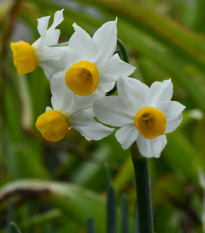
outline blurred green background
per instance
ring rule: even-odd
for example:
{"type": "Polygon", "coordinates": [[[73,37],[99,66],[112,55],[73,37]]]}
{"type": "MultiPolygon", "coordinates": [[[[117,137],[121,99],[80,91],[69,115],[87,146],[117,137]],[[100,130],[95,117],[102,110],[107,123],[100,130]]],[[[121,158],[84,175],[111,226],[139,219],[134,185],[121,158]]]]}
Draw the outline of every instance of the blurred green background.
{"type": "Polygon", "coordinates": [[[88,217],[93,216],[98,233],[105,233],[105,211],[106,205],[107,169],[109,170],[117,196],[117,204],[120,208],[121,197],[124,192],[127,198],[131,226],[133,226],[135,198],[135,190],[134,173],[129,150],[123,151],[113,135],[98,142],[88,142],[77,132],[71,130],[68,137],[61,142],[55,144],[46,142],[35,128],[35,121],[38,115],[44,112],[46,106],[50,106],[50,94],[49,83],[42,70],[38,68],[30,74],[18,76],[14,66],[9,42],[23,40],[32,44],[39,36],[37,30],[37,18],[49,15],[53,16],[56,10],[64,9],[64,22],[58,27],[61,31],[60,42],[68,41],[73,32],[72,24],[76,22],[91,34],[106,21],[113,20],[118,16],[118,36],[127,46],[131,64],[138,67],[133,77],[139,79],[149,85],[153,82],[171,78],[174,85],[174,94],[173,98],[186,106],[183,122],[175,132],[167,135],[168,143],[159,159],[149,159],[152,192],[155,232],[160,233],[180,233],[205,232],[205,224],[204,191],[199,182],[199,169],[205,172],[205,123],[204,119],[205,97],[205,7],[203,0],[123,0],[61,0],[55,1],[43,0],[0,0],[0,7],[0,183],[0,233],[6,232],[7,201],[12,198],[14,209],[14,218],[23,232],[38,233],[66,232],[79,233],[86,232],[86,222],[88,217]]]}

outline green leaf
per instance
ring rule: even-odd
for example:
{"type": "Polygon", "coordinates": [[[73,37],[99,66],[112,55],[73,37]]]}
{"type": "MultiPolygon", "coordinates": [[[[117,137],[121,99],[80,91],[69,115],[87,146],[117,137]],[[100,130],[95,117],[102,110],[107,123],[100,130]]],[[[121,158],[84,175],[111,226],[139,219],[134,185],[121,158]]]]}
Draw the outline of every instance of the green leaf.
{"type": "Polygon", "coordinates": [[[107,226],[107,233],[117,233],[117,216],[116,205],[115,194],[114,189],[111,183],[108,184],[107,193],[107,215],[106,213],[107,222],[106,220],[107,226]]]}
{"type": "Polygon", "coordinates": [[[87,4],[91,3],[97,6],[106,10],[111,10],[114,15],[118,15],[122,19],[126,19],[126,21],[138,28],[146,32],[154,38],[169,46],[176,53],[183,59],[192,63],[196,65],[200,69],[205,73],[205,47],[204,38],[192,31],[187,29],[181,25],[169,18],[147,7],[139,2],[129,0],[125,1],[121,0],[117,1],[101,0],[88,1],[90,0],[86,1],[87,4]]]}
{"type": "Polygon", "coordinates": [[[41,203],[45,204],[61,209],[66,215],[70,216],[82,225],[86,226],[86,222],[89,217],[92,216],[95,222],[96,226],[96,231],[99,233],[105,233],[105,201],[96,194],[88,190],[72,184],[68,184],[57,182],[50,182],[27,179],[29,180],[24,180],[13,182],[1,188],[0,193],[0,203],[1,203],[11,196],[15,196],[20,194],[20,198],[24,199],[24,194],[27,197],[38,199],[40,204],[41,203]],[[87,211],[81,211],[85,209],[87,211]]]}
{"type": "Polygon", "coordinates": [[[128,233],[130,232],[129,227],[129,218],[127,208],[127,203],[125,195],[122,196],[121,212],[121,217],[122,231],[120,232],[124,233],[128,233]]]}
{"type": "Polygon", "coordinates": [[[135,211],[134,226],[134,233],[139,233],[139,224],[138,213],[137,200],[135,206],[135,211]]]}
{"type": "Polygon", "coordinates": [[[9,232],[14,233],[21,233],[21,231],[20,230],[16,224],[17,223],[11,222],[10,227],[11,231],[9,232]]]}
{"type": "Polygon", "coordinates": [[[123,164],[122,163],[121,168],[116,175],[114,181],[113,180],[114,187],[117,193],[131,180],[134,180],[134,171],[133,164],[131,159],[131,155],[129,154],[127,158],[123,164]]]}
{"type": "Polygon", "coordinates": [[[193,182],[197,182],[198,180],[198,172],[197,170],[200,164],[203,165],[202,158],[196,148],[190,144],[190,143],[187,139],[181,132],[178,131],[171,134],[167,134],[167,136],[168,142],[163,153],[165,153],[164,160],[165,158],[167,162],[176,174],[185,180],[192,180],[193,182]]]}
{"type": "Polygon", "coordinates": [[[95,228],[94,222],[92,218],[89,218],[87,222],[87,233],[96,233],[95,228]]]}
{"type": "Polygon", "coordinates": [[[52,209],[42,213],[39,213],[31,217],[29,217],[22,222],[20,226],[21,226],[21,228],[24,232],[28,232],[33,231],[31,230],[36,228],[34,227],[41,228],[45,225],[49,225],[52,222],[54,222],[62,218],[63,216],[62,212],[58,209],[52,209]]]}
{"type": "Polygon", "coordinates": [[[72,176],[72,180],[76,183],[85,187],[90,188],[97,190],[102,189],[101,187],[105,185],[107,181],[106,173],[105,168],[106,161],[109,161],[111,156],[111,149],[109,145],[103,144],[104,145],[99,145],[95,151],[94,150],[94,155],[93,159],[95,162],[86,161],[79,166],[79,168],[74,171],[72,176]],[[101,177],[100,182],[99,181],[99,177],[101,177]]]}
{"type": "Polygon", "coordinates": [[[10,225],[14,218],[13,217],[13,204],[11,199],[8,200],[7,215],[7,222],[6,226],[7,230],[7,233],[12,233],[10,226],[10,225]]]}

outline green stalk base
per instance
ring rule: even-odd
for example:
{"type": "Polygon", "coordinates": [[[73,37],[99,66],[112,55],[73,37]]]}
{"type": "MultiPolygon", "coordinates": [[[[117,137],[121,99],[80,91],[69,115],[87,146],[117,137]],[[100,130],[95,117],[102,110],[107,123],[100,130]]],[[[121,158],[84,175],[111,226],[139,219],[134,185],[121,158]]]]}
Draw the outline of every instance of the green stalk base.
{"type": "Polygon", "coordinates": [[[131,152],[135,173],[136,186],[137,198],[138,215],[139,221],[139,232],[142,233],[153,233],[153,223],[152,206],[150,188],[149,172],[148,163],[147,159],[141,156],[138,151],[136,144],[137,143],[134,143],[131,148],[131,152]]]}

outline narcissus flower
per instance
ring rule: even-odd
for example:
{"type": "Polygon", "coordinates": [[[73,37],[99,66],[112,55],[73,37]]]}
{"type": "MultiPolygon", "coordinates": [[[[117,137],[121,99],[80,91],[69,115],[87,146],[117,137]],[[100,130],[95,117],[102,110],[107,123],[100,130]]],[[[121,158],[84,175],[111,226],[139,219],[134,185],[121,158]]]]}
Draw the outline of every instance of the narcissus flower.
{"type": "Polygon", "coordinates": [[[94,117],[92,109],[93,102],[98,96],[93,94],[85,97],[77,96],[71,91],[67,88],[65,84],[65,80],[60,76],[60,73],[56,73],[53,77],[51,81],[51,90],[52,96],[51,100],[53,108],[47,107],[46,112],[39,116],[36,122],[36,126],[46,140],[55,142],[59,141],[64,138],[67,134],[70,128],[73,128],[79,132],[88,140],[99,140],[107,136],[113,132],[113,130],[95,121],[93,118],[94,117]]]}
{"type": "Polygon", "coordinates": [[[67,50],[62,47],[50,47],[48,46],[56,45],[58,42],[60,34],[60,30],[55,28],[63,21],[63,10],[56,12],[54,16],[54,20],[52,25],[48,29],[48,25],[50,16],[43,17],[38,20],[38,24],[37,28],[40,35],[40,38],[31,45],[27,42],[21,41],[15,43],[11,42],[11,48],[13,52],[14,64],[16,66],[18,74],[24,74],[32,72],[36,67],[37,65],[42,67],[48,79],[50,79],[50,75],[55,71],[56,72],[64,67],[63,61],[64,61],[63,57],[65,56],[67,50]]]}
{"type": "Polygon", "coordinates": [[[110,91],[114,87],[115,83],[120,76],[124,77],[128,76],[134,72],[135,68],[121,60],[118,54],[114,54],[117,44],[117,20],[111,21],[104,24],[96,31],[92,37],[89,34],[76,24],[74,22],[73,26],[75,30],[69,41],[69,45],[68,49],[69,51],[68,62],[67,66],[65,70],[65,80],[68,87],[70,89],[77,95],[82,96],[90,95],[98,89],[102,88],[106,92],[110,91]]]}
{"type": "Polygon", "coordinates": [[[99,120],[109,125],[120,127],[116,132],[115,135],[117,139],[124,149],[129,148],[136,140],[140,153],[147,158],[154,157],[159,157],[167,142],[165,134],[173,131],[178,127],[182,120],[182,112],[185,107],[178,102],[171,100],[173,92],[173,86],[171,80],[166,80],[162,82],[154,82],[150,88],[136,79],[128,78],[120,78],[117,83],[118,93],[119,96],[104,97],[94,103],[93,110],[99,120]]]}

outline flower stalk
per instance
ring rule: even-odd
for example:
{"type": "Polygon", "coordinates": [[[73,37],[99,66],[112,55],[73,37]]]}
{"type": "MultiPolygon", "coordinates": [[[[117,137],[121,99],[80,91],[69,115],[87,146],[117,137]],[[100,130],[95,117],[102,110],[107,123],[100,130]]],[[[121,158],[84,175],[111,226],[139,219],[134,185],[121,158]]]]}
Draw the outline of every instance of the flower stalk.
{"type": "Polygon", "coordinates": [[[119,47],[122,54],[122,60],[125,62],[129,63],[129,59],[126,47],[122,40],[121,41],[118,37],[117,39],[117,44],[119,47]]]}
{"type": "Polygon", "coordinates": [[[153,233],[153,224],[152,207],[150,185],[149,173],[148,162],[146,158],[141,156],[137,148],[137,146],[135,142],[131,147],[131,154],[135,172],[136,187],[137,199],[138,214],[139,226],[139,232],[142,233],[153,233]]]}

